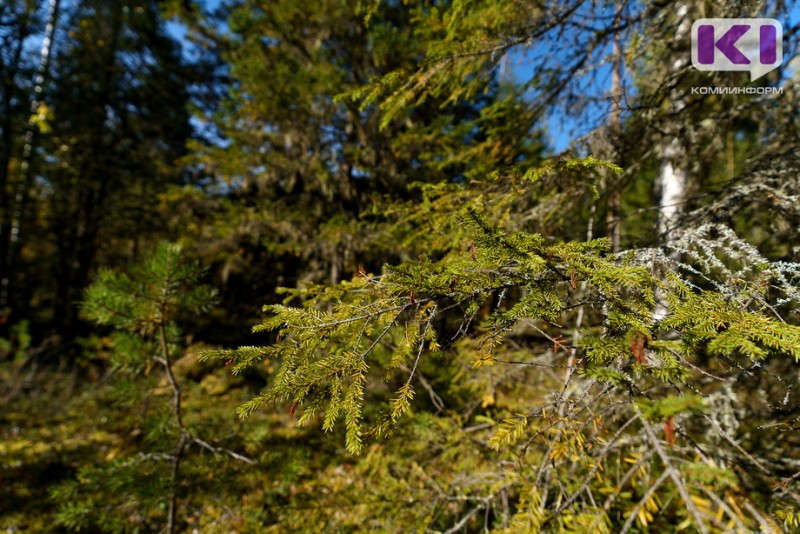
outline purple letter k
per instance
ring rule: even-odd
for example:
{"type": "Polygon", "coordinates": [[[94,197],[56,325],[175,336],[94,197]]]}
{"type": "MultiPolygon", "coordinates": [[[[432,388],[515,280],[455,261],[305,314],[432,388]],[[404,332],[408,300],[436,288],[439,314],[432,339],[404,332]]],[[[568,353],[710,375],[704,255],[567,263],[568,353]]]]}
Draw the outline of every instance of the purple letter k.
{"type": "Polygon", "coordinates": [[[750,29],[750,25],[733,25],[719,40],[715,42],[714,37],[714,26],[710,25],[699,25],[697,34],[698,42],[698,62],[701,64],[714,64],[715,47],[719,49],[733,64],[742,65],[751,64],[748,59],[735,45],[736,41],[746,33],[750,29]]]}

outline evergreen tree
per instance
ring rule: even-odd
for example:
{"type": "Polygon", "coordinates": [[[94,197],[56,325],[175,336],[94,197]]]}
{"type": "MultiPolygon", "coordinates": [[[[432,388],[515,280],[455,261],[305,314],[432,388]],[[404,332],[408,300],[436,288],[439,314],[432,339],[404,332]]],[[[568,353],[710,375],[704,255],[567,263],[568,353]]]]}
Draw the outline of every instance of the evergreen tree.
{"type": "Polygon", "coordinates": [[[199,313],[208,309],[215,297],[214,289],[199,283],[203,271],[197,264],[183,260],[178,246],[161,243],[153,254],[127,273],[101,271],[96,281],[86,290],[83,308],[87,318],[98,324],[115,328],[110,340],[112,364],[120,375],[110,395],[121,405],[131,408],[145,405],[134,434],[142,436],[137,457],[133,450],[100,466],[82,468],[76,480],[65,483],[54,490],[54,498],[62,504],[58,522],[73,530],[127,531],[132,528],[152,528],[161,511],[165,509],[164,531],[171,533],[181,527],[189,513],[178,514],[184,494],[194,491],[195,482],[186,479],[202,476],[197,472],[211,473],[218,463],[202,457],[199,452],[208,451],[248,463],[253,461],[232,450],[213,445],[197,434],[203,424],[196,416],[188,419],[184,405],[186,383],[180,383],[177,368],[182,350],[182,336],[175,320],[187,312],[199,313]]]}
{"type": "MultiPolygon", "coordinates": [[[[379,4],[369,18],[362,3],[353,1],[269,2],[251,1],[230,2],[228,31],[217,37],[230,66],[229,94],[218,112],[211,118],[223,141],[199,148],[192,162],[214,178],[205,212],[214,221],[209,227],[197,226],[196,235],[204,238],[196,253],[219,266],[220,276],[226,283],[223,299],[227,318],[254,293],[270,294],[277,285],[294,285],[298,280],[337,281],[355,272],[359,264],[377,268],[388,254],[398,258],[407,253],[394,239],[375,239],[394,219],[383,211],[383,198],[420,200],[420,193],[410,188],[413,182],[438,183],[478,176],[483,170],[511,165],[518,160],[538,160],[544,147],[533,115],[524,108],[519,90],[500,84],[496,76],[484,77],[472,99],[455,102],[444,94],[386,122],[375,107],[344,97],[370,80],[398,70],[411,69],[426,53],[427,40],[417,32],[417,10],[399,3],[379,4]]],[[[177,210],[186,201],[198,204],[194,190],[172,198],[177,210]]],[[[183,226],[182,218],[174,217],[174,225],[183,226]]],[[[250,317],[257,308],[245,310],[250,317]]]]}

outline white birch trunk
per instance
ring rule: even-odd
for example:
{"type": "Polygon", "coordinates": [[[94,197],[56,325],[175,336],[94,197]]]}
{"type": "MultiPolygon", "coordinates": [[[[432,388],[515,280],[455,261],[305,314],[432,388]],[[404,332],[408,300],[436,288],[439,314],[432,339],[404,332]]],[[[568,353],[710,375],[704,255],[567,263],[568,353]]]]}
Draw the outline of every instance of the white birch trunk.
{"type": "MultiPolygon", "coordinates": [[[[669,139],[664,140],[660,151],[661,157],[661,166],[657,178],[657,184],[660,196],[659,202],[658,233],[662,246],[669,244],[672,239],[679,217],[683,209],[687,179],[685,150],[677,133],[675,131],[669,139]]],[[[676,31],[675,39],[679,41],[688,38],[690,22],[687,16],[689,7],[684,3],[680,3],[676,14],[680,22],[676,31]]],[[[667,316],[668,310],[659,291],[656,291],[656,304],[653,317],[657,321],[667,316]]],[[[672,112],[678,113],[685,108],[685,102],[676,94],[672,94],[672,112]]],[[[677,72],[688,63],[688,58],[678,58],[673,62],[672,67],[673,72],[677,72]]]]}
{"type": "Polygon", "coordinates": [[[49,65],[49,61],[53,46],[54,36],[58,15],[60,0],[49,0],[46,26],[40,51],[40,59],[34,82],[34,93],[31,99],[30,108],[30,115],[25,133],[22,158],[20,168],[20,177],[16,184],[12,212],[8,250],[4,251],[7,255],[6,264],[8,268],[2,275],[0,282],[0,309],[6,305],[10,288],[10,272],[13,268],[14,256],[20,240],[20,230],[24,207],[25,196],[31,182],[30,167],[33,154],[34,135],[37,127],[36,118],[39,111],[40,101],[47,76],[49,65]]]}

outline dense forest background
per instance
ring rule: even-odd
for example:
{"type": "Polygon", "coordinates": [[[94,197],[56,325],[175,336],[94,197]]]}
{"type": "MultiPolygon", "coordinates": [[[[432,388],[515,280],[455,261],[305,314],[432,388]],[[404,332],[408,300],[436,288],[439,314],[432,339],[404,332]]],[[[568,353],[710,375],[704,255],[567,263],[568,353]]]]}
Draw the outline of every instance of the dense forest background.
{"type": "Polygon", "coordinates": [[[4,0],[0,6],[0,528],[12,532],[793,532],[800,529],[800,238],[800,76],[795,59],[800,38],[800,8],[785,1],[471,0],[4,0]],[[783,24],[783,65],[751,83],[746,72],[700,72],[691,65],[690,29],[695,19],[770,16],[783,24]],[[717,94],[697,87],[754,88],[717,94]]]}

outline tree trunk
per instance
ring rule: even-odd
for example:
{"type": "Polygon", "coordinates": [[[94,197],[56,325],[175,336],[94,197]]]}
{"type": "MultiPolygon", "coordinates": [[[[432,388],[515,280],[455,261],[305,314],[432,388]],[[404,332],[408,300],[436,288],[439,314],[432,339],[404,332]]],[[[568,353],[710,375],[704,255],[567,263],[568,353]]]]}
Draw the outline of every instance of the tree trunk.
{"type": "MultiPolygon", "coordinates": [[[[657,185],[659,192],[659,205],[658,228],[660,242],[664,247],[670,243],[685,201],[685,191],[687,183],[686,161],[685,150],[677,130],[672,126],[668,131],[669,138],[663,141],[661,147],[661,165],[657,178],[657,185]]],[[[689,29],[688,8],[685,3],[679,3],[677,7],[677,16],[679,21],[675,37],[677,43],[688,38],[689,29]]],[[[653,316],[655,320],[663,319],[669,313],[660,291],[656,291],[656,305],[653,316]]],[[[685,101],[677,94],[672,94],[672,115],[682,112],[685,107],[685,101]]],[[[673,74],[688,64],[686,58],[677,58],[672,65],[673,74]]]]}
{"type": "Polygon", "coordinates": [[[40,52],[40,59],[35,79],[34,92],[30,104],[30,113],[24,138],[22,159],[20,169],[20,177],[15,184],[8,237],[7,247],[3,249],[5,257],[4,266],[0,283],[0,308],[4,307],[10,298],[10,288],[20,240],[21,224],[25,210],[25,201],[32,183],[32,175],[31,168],[34,152],[34,141],[38,128],[35,118],[38,112],[44,86],[48,77],[49,61],[53,46],[53,38],[58,16],[60,0],[49,0],[47,22],[40,52]]]}
{"type": "Polygon", "coordinates": [[[19,71],[24,42],[28,35],[29,30],[28,17],[22,17],[20,23],[16,45],[8,65],[0,65],[0,74],[3,86],[2,119],[2,138],[0,138],[0,310],[7,308],[10,280],[8,274],[10,266],[8,262],[9,257],[8,253],[10,241],[12,213],[12,204],[10,190],[10,169],[12,157],[12,147],[13,139],[12,130],[14,125],[12,104],[16,91],[14,81],[19,71]]]}
{"type": "Polygon", "coordinates": [[[679,140],[676,136],[662,148],[662,161],[658,179],[660,188],[658,231],[663,244],[669,244],[678,218],[683,209],[682,205],[685,197],[686,179],[686,171],[684,167],[684,151],[679,140]]]}
{"type": "MultiPolygon", "coordinates": [[[[617,31],[614,38],[614,63],[612,77],[610,131],[614,157],[618,157],[618,141],[621,130],[622,69],[623,65],[620,33],[617,31]]],[[[606,220],[608,236],[611,243],[611,251],[616,254],[620,249],[621,184],[617,176],[609,172],[607,182],[608,198],[606,220]]],[[[622,14],[622,2],[617,2],[616,7],[615,24],[619,24],[622,14]]]]}

